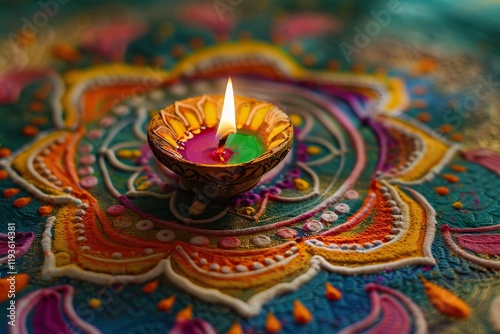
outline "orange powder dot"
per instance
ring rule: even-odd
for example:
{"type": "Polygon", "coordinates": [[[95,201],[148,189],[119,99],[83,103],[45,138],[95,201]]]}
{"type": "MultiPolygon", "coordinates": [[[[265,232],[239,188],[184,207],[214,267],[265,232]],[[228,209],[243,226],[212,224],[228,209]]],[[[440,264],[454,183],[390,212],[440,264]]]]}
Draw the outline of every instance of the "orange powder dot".
{"type": "Polygon", "coordinates": [[[463,141],[464,137],[462,133],[456,133],[452,135],[451,134],[450,139],[454,141],[459,142],[463,141]]]}
{"type": "Polygon", "coordinates": [[[45,107],[43,103],[42,102],[34,101],[30,103],[29,107],[30,111],[35,112],[39,112],[43,111],[45,107]]]}
{"type": "Polygon", "coordinates": [[[143,290],[144,293],[150,294],[154,292],[157,288],[159,283],[159,280],[154,280],[144,285],[143,290]]]}
{"type": "Polygon", "coordinates": [[[424,95],[426,92],[426,87],[424,86],[415,86],[413,89],[413,93],[417,95],[424,95]]]}
{"type": "Polygon", "coordinates": [[[412,101],[412,106],[416,108],[426,108],[427,106],[427,102],[425,100],[419,99],[417,99],[412,101]]]}
{"type": "Polygon", "coordinates": [[[307,66],[312,66],[316,64],[316,59],[314,55],[310,54],[306,54],[303,58],[302,56],[302,63],[307,66]]]}
{"type": "Polygon", "coordinates": [[[202,38],[198,37],[193,37],[189,42],[190,47],[194,49],[197,49],[203,46],[204,44],[204,42],[202,38]]]}
{"type": "Polygon", "coordinates": [[[352,66],[352,69],[355,74],[356,73],[362,73],[366,70],[366,66],[364,64],[360,63],[357,63],[352,66]]]}
{"type": "Polygon", "coordinates": [[[171,51],[171,55],[176,58],[181,57],[185,52],[185,48],[181,45],[176,45],[172,47],[171,51]]]}
{"type": "Polygon", "coordinates": [[[436,193],[441,196],[445,196],[449,194],[449,192],[450,192],[448,188],[444,187],[436,187],[435,190],[436,193]]]}
{"type": "Polygon", "coordinates": [[[52,51],[54,56],[62,60],[69,62],[76,62],[79,60],[80,56],[79,52],[72,46],[68,44],[64,43],[56,43],[58,44],[54,45],[52,51]]]}
{"type": "Polygon", "coordinates": [[[20,189],[16,188],[9,188],[4,190],[3,195],[4,197],[9,198],[13,196],[14,196],[20,192],[20,189]]]}
{"type": "Polygon", "coordinates": [[[15,292],[17,293],[25,289],[28,284],[30,276],[28,274],[22,273],[23,274],[14,275],[15,279],[12,281],[10,280],[10,276],[0,279],[0,303],[4,302],[4,301],[8,300],[11,285],[13,282],[15,292]]]}
{"type": "Polygon", "coordinates": [[[91,308],[93,309],[97,309],[102,306],[102,301],[97,298],[92,298],[88,301],[87,305],[91,308]]]}
{"type": "Polygon", "coordinates": [[[340,62],[338,60],[334,59],[328,61],[327,66],[328,70],[333,71],[338,71],[340,67],[340,62]]]}
{"type": "Polygon", "coordinates": [[[11,154],[11,150],[9,148],[3,147],[5,148],[0,148],[0,158],[4,158],[10,156],[11,154]]]}
{"type": "Polygon", "coordinates": [[[272,312],[269,312],[267,316],[266,322],[265,325],[266,332],[271,333],[277,333],[282,330],[281,329],[282,327],[280,321],[276,318],[272,312]]]}
{"type": "Polygon", "coordinates": [[[467,171],[467,168],[465,166],[457,165],[453,165],[450,167],[453,171],[458,172],[463,172],[467,171]]]}
{"type": "Polygon", "coordinates": [[[135,57],[134,55],[132,62],[136,65],[146,65],[147,62],[146,57],[145,57],[141,55],[136,55],[135,57]]]}
{"type": "Polygon", "coordinates": [[[342,296],[342,293],[328,282],[325,283],[326,297],[327,299],[333,301],[339,300],[342,296]]]}
{"type": "Polygon", "coordinates": [[[48,83],[45,83],[41,88],[34,92],[33,97],[36,99],[41,100],[45,100],[50,92],[51,88],[52,90],[52,85],[48,83]]]}
{"type": "Polygon", "coordinates": [[[175,321],[178,322],[189,320],[192,318],[192,305],[188,305],[186,308],[178,312],[175,318],[175,321]]]}
{"type": "Polygon", "coordinates": [[[175,301],[176,297],[175,293],[174,295],[171,296],[171,297],[160,300],[157,304],[157,307],[158,311],[164,312],[165,311],[170,311],[175,301]]]}
{"type": "Polygon", "coordinates": [[[36,127],[28,125],[23,128],[22,133],[25,136],[35,136],[38,132],[39,131],[36,127]]]}
{"type": "Polygon", "coordinates": [[[165,62],[164,58],[159,56],[154,56],[152,60],[152,65],[156,67],[161,67],[165,66],[165,62]]]}
{"type": "Polygon", "coordinates": [[[455,183],[459,182],[460,179],[456,176],[452,174],[444,174],[443,173],[442,178],[451,183],[455,183]]]}
{"type": "Polygon", "coordinates": [[[293,43],[290,47],[290,53],[293,55],[297,56],[303,53],[303,48],[301,44],[297,42],[295,43],[293,43]]]}
{"type": "Polygon", "coordinates": [[[243,334],[244,332],[240,324],[237,321],[233,323],[233,324],[228,331],[227,334],[243,334]]]}
{"type": "Polygon", "coordinates": [[[4,170],[0,170],[0,180],[3,180],[7,179],[8,175],[7,171],[4,170]]]}
{"type": "Polygon", "coordinates": [[[297,300],[294,300],[294,305],[293,314],[295,321],[299,324],[305,324],[311,322],[312,318],[313,318],[311,312],[301,303],[297,300]]]}
{"type": "Polygon", "coordinates": [[[425,123],[430,121],[431,119],[431,114],[427,112],[424,112],[417,115],[417,119],[420,120],[420,121],[425,123]]]}
{"type": "Polygon", "coordinates": [[[47,216],[52,212],[53,208],[50,206],[43,206],[38,209],[38,214],[43,217],[46,216],[47,216]]]}
{"type": "Polygon", "coordinates": [[[34,117],[31,122],[31,124],[36,125],[42,125],[47,123],[47,119],[42,117],[34,117]]]}
{"type": "Polygon", "coordinates": [[[283,45],[285,43],[285,39],[282,35],[276,34],[275,34],[271,37],[274,44],[283,45]]]}
{"type": "Polygon", "coordinates": [[[442,125],[439,129],[442,133],[446,134],[451,132],[453,128],[452,127],[450,124],[446,124],[442,125]]]}
{"type": "Polygon", "coordinates": [[[21,208],[29,204],[31,201],[32,200],[31,197],[21,197],[23,198],[16,199],[13,203],[13,205],[17,208],[21,208]]]}
{"type": "Polygon", "coordinates": [[[32,43],[36,40],[36,35],[30,33],[28,34],[24,32],[21,32],[19,40],[19,43],[22,45],[28,45],[32,43]]]}
{"type": "Polygon", "coordinates": [[[432,72],[437,67],[437,63],[436,60],[426,57],[428,58],[424,58],[417,62],[415,69],[416,74],[426,74],[432,72]]]}

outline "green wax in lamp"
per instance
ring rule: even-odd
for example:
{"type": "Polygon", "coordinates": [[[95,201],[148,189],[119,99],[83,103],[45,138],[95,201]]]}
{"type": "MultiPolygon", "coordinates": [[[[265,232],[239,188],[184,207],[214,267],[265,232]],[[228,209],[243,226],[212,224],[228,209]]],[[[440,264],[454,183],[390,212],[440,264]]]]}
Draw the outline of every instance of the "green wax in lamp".
{"type": "Polygon", "coordinates": [[[226,150],[229,150],[233,153],[228,162],[230,164],[235,164],[247,162],[259,156],[265,152],[264,148],[261,141],[254,135],[239,133],[229,135],[228,139],[226,143],[226,150]]]}

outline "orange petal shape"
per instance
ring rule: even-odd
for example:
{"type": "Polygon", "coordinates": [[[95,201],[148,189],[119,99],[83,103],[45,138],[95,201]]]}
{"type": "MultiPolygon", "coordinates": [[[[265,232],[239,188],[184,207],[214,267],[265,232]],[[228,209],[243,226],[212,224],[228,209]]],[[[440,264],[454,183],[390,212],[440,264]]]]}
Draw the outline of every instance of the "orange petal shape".
{"type": "Polygon", "coordinates": [[[159,283],[159,280],[158,279],[147,283],[148,284],[144,285],[143,289],[142,289],[144,293],[150,294],[154,292],[157,288],[159,283]]]}
{"type": "Polygon", "coordinates": [[[331,301],[335,301],[338,300],[342,298],[342,293],[328,282],[325,282],[326,298],[331,301]]]}
{"type": "Polygon", "coordinates": [[[0,148],[0,158],[4,158],[10,156],[12,152],[11,151],[9,148],[3,147],[4,148],[0,148]]]}
{"type": "Polygon", "coordinates": [[[228,331],[227,334],[242,334],[244,333],[242,328],[240,324],[237,321],[233,323],[233,324],[228,331]]]}
{"type": "Polygon", "coordinates": [[[313,318],[311,312],[301,303],[297,300],[294,300],[294,304],[293,315],[296,322],[300,324],[305,324],[311,322],[312,318],[313,318]]]}
{"type": "Polygon", "coordinates": [[[159,311],[170,311],[176,299],[176,295],[175,294],[170,297],[165,299],[160,300],[157,305],[158,312],[159,311]]]}
{"type": "Polygon", "coordinates": [[[192,305],[188,305],[187,307],[177,313],[175,320],[176,322],[180,322],[190,320],[192,317],[192,305]]]}
{"type": "Polygon", "coordinates": [[[456,183],[460,181],[460,180],[456,175],[450,174],[444,174],[443,173],[442,178],[451,183],[456,183]]]}
{"type": "Polygon", "coordinates": [[[269,312],[267,316],[266,322],[265,325],[266,332],[271,333],[277,333],[281,331],[282,327],[280,321],[276,318],[272,312],[269,312]]]}
{"type": "Polygon", "coordinates": [[[29,204],[31,201],[32,200],[31,197],[21,197],[23,198],[19,198],[14,201],[13,204],[16,208],[21,208],[29,204]]]}
{"type": "Polygon", "coordinates": [[[3,193],[4,197],[9,198],[13,196],[14,196],[20,192],[20,189],[16,188],[7,188],[9,189],[5,189],[3,193]]]}
{"type": "Polygon", "coordinates": [[[8,299],[10,294],[12,293],[11,289],[11,283],[14,283],[14,292],[15,294],[23,290],[28,284],[29,278],[29,274],[24,274],[12,275],[8,276],[4,278],[0,279],[0,303],[1,303],[8,299]]]}
{"type": "Polygon", "coordinates": [[[427,281],[424,277],[420,277],[425,289],[425,293],[426,293],[432,305],[438,310],[442,313],[446,315],[458,318],[465,318],[469,316],[471,311],[469,305],[449,290],[427,281]]]}
{"type": "Polygon", "coordinates": [[[47,216],[51,213],[53,209],[52,206],[41,206],[38,210],[38,214],[43,217],[47,216]]]}

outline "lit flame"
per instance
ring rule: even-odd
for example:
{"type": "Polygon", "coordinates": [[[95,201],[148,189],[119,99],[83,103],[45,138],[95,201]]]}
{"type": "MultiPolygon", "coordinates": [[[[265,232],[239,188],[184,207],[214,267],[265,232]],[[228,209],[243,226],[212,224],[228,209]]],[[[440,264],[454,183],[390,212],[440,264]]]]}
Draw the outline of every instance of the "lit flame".
{"type": "Polygon", "coordinates": [[[235,107],[233,88],[231,78],[229,78],[226,88],[223,104],[221,116],[217,130],[216,135],[216,143],[218,143],[222,137],[231,133],[236,133],[235,107]]]}

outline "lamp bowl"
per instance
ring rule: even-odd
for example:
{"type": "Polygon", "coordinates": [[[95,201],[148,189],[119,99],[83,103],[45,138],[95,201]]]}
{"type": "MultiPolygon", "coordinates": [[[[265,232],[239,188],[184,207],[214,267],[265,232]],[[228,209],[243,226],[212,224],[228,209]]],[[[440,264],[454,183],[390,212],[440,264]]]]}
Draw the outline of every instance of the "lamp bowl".
{"type": "Polygon", "coordinates": [[[210,200],[224,201],[246,192],[256,186],[262,176],[278,165],[286,156],[292,148],[293,140],[293,127],[287,114],[273,104],[248,97],[235,96],[235,106],[237,131],[243,131],[247,133],[253,133],[261,139],[265,149],[264,153],[247,162],[234,164],[208,164],[193,162],[185,159],[179,151],[181,143],[189,140],[203,129],[218,127],[222,108],[223,97],[216,95],[204,95],[176,102],[162,110],[152,118],[148,125],[147,136],[149,145],[156,158],[166,167],[177,174],[183,186],[210,200]]]}

